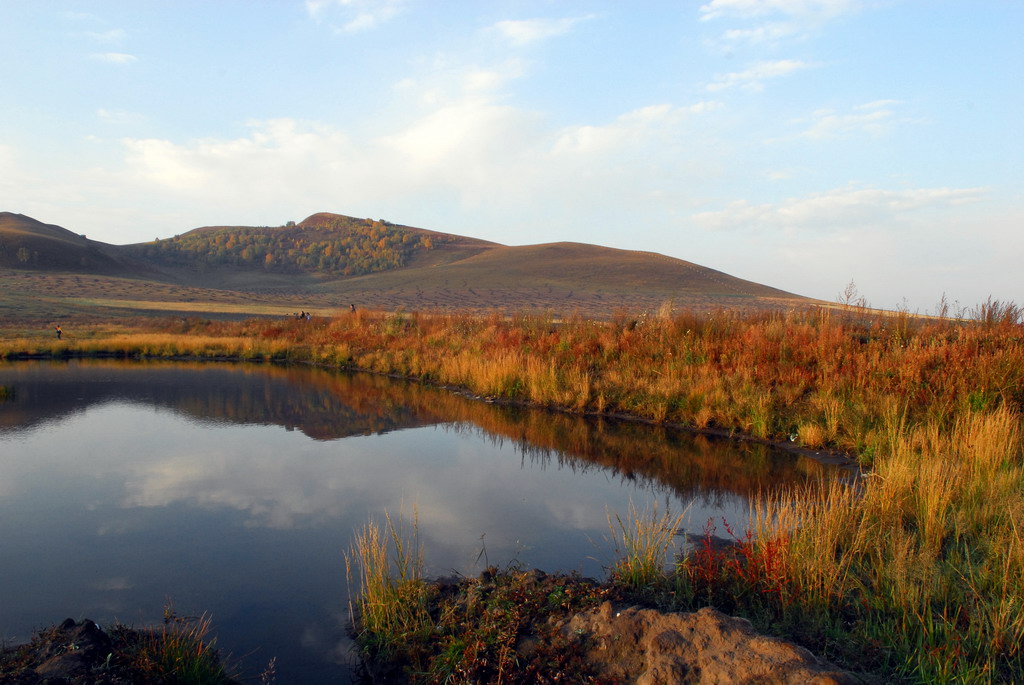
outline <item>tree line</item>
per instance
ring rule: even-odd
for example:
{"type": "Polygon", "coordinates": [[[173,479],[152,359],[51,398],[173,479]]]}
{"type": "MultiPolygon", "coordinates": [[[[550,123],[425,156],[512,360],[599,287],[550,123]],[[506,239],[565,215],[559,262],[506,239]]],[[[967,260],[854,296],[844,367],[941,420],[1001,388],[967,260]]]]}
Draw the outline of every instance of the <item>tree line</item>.
{"type": "Polygon", "coordinates": [[[132,246],[137,256],[165,266],[232,266],[263,269],[278,272],[328,272],[344,275],[358,275],[403,267],[415,253],[433,249],[439,237],[419,234],[411,230],[382,221],[337,217],[313,227],[293,224],[277,227],[230,227],[198,230],[169,239],[132,246]]]}

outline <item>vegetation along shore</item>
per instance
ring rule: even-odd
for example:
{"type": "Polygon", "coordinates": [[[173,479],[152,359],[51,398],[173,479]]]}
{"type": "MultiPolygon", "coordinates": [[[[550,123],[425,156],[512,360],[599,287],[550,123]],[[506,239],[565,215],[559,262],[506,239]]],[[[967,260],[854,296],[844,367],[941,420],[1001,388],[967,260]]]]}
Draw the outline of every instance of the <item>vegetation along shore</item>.
{"type": "MultiPolygon", "coordinates": [[[[312,363],[405,376],[499,400],[521,402],[571,412],[615,414],[843,452],[865,466],[865,478],[800,492],[764,493],[751,512],[756,533],[723,552],[708,546],[662,570],[660,562],[637,566],[628,560],[644,556],[628,552],[610,578],[621,597],[666,609],[695,609],[709,605],[751,620],[759,630],[793,639],[845,668],[883,679],[936,682],[1018,682],[1024,679],[1024,542],[1019,522],[1024,516],[1024,463],[1021,410],[1024,403],[1024,326],[1017,306],[988,302],[968,321],[896,315],[876,316],[862,308],[743,314],[726,312],[599,321],[542,317],[487,317],[358,311],[327,319],[255,319],[239,322],[181,319],[147,323],[145,329],[66,331],[63,339],[6,336],[0,344],[2,358],[98,356],[230,359],[312,363]]],[[[363,611],[358,634],[368,651],[399,643],[421,650],[416,624],[371,624],[363,611]]],[[[413,572],[393,579],[395,605],[421,602],[426,581],[413,572]]],[[[454,682],[467,655],[450,643],[442,646],[454,682]]],[[[666,522],[638,516],[639,530],[659,530],[666,522]]]]}

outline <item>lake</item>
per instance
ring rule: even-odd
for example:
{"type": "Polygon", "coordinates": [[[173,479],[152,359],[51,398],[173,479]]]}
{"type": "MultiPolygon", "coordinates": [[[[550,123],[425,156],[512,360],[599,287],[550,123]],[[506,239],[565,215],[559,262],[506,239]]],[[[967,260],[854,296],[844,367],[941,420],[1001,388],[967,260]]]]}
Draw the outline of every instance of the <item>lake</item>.
{"type": "Polygon", "coordinates": [[[602,576],[613,559],[607,516],[653,505],[687,514],[686,530],[699,534],[710,517],[743,523],[749,496],[761,489],[800,483],[829,474],[821,463],[761,446],[699,436],[660,427],[495,405],[447,391],[379,376],[264,365],[75,361],[0,363],[0,384],[14,390],[0,408],[0,639],[21,643],[35,630],[70,617],[140,626],[159,624],[169,601],[181,615],[211,614],[220,649],[234,657],[251,678],[275,656],[279,682],[347,682],[352,655],[346,632],[347,596],[343,558],[355,531],[372,518],[416,513],[429,575],[477,574],[489,563],[602,576]]]}

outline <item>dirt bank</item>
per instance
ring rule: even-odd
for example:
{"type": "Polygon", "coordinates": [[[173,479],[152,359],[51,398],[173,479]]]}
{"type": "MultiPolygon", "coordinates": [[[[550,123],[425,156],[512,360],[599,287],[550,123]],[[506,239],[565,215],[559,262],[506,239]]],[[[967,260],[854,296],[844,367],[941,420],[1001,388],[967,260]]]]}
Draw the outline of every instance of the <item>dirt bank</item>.
{"type": "Polygon", "coordinates": [[[636,607],[617,606],[610,601],[597,608],[577,614],[560,625],[563,635],[585,636],[586,660],[594,669],[599,678],[640,685],[674,685],[705,683],[784,683],[818,685],[852,685],[866,682],[815,656],[806,649],[785,641],[759,635],[746,619],[730,617],[710,607],[687,613],[671,612],[667,613],[636,607]]]}

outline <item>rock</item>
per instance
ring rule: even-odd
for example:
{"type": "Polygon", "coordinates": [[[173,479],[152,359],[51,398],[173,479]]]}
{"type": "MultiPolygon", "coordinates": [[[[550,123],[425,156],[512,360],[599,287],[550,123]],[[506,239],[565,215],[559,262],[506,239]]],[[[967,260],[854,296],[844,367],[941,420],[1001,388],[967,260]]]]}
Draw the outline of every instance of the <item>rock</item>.
{"type": "Polygon", "coordinates": [[[56,628],[40,655],[43,660],[35,669],[36,674],[45,680],[61,681],[90,671],[96,666],[103,663],[112,650],[111,640],[96,623],[88,619],[78,623],[69,618],[56,628]]]}
{"type": "Polygon", "coordinates": [[[852,685],[862,681],[794,644],[757,634],[746,619],[730,617],[710,607],[691,613],[666,613],[634,607],[618,608],[608,601],[596,609],[573,616],[561,628],[564,635],[589,637],[587,659],[604,677],[644,685],[664,685],[718,683],[785,683],[817,685],[852,685]]]}

